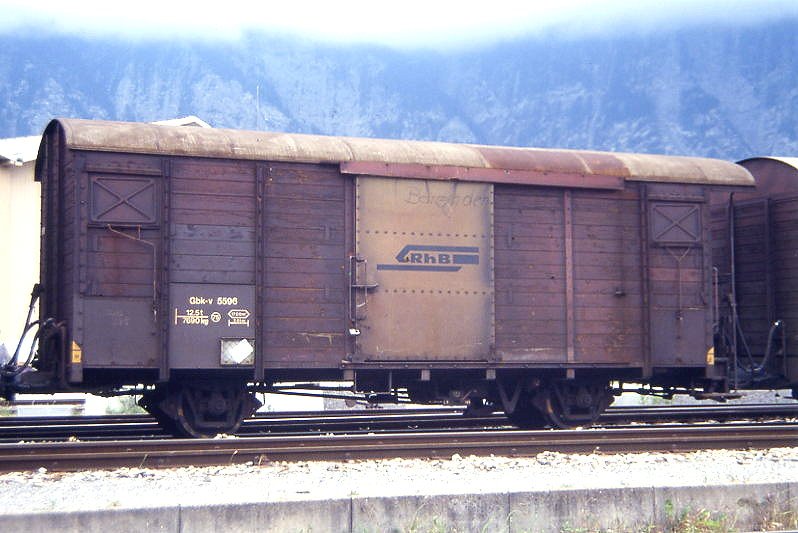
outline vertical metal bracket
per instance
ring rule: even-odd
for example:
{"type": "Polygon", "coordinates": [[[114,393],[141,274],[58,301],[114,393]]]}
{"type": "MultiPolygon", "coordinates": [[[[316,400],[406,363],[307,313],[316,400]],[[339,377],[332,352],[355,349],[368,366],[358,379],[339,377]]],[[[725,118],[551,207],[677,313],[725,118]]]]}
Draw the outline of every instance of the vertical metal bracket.
{"type": "Polygon", "coordinates": [[[172,167],[170,158],[166,157],[161,162],[163,185],[161,190],[162,198],[161,206],[162,214],[161,220],[160,259],[159,271],[160,291],[159,297],[160,311],[158,319],[160,332],[161,356],[159,362],[158,378],[160,382],[168,381],[170,377],[169,344],[169,320],[167,311],[170,307],[170,273],[171,239],[168,234],[171,227],[171,204],[172,200],[171,185],[172,167]]]}
{"type": "Polygon", "coordinates": [[[574,239],[572,194],[570,190],[566,189],[563,192],[564,233],[565,277],[566,284],[565,289],[566,319],[566,344],[567,362],[571,363],[576,360],[576,345],[575,318],[575,289],[574,266],[574,239]]]}
{"type": "Polygon", "coordinates": [[[639,231],[641,266],[640,270],[641,276],[641,285],[643,320],[643,360],[642,377],[647,378],[653,376],[653,347],[651,331],[651,308],[650,257],[651,251],[649,237],[648,196],[648,189],[646,183],[639,183],[639,231]]]}
{"type": "Polygon", "coordinates": [[[267,314],[266,287],[266,206],[266,195],[268,184],[272,178],[273,167],[258,164],[256,168],[256,218],[255,233],[256,237],[255,248],[255,309],[257,310],[255,320],[255,355],[254,378],[257,382],[265,379],[265,353],[267,344],[264,338],[264,318],[267,314]]]}
{"type": "Polygon", "coordinates": [[[368,283],[368,261],[364,258],[358,255],[350,256],[349,272],[350,280],[349,303],[351,331],[358,331],[354,335],[359,334],[358,321],[365,320],[367,312],[368,291],[377,289],[378,283],[368,283]]]}

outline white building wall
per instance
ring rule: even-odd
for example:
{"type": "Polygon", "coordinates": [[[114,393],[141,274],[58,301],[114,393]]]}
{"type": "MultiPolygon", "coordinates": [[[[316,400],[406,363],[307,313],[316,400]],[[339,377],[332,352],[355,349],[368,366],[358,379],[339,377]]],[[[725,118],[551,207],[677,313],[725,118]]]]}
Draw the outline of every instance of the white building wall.
{"type": "MultiPolygon", "coordinates": [[[[40,216],[40,184],[34,181],[35,161],[29,161],[20,166],[16,166],[11,163],[0,164],[0,343],[4,343],[10,353],[14,350],[24,324],[32,286],[39,280],[40,216]]],[[[33,318],[39,318],[37,312],[33,318]]]]}

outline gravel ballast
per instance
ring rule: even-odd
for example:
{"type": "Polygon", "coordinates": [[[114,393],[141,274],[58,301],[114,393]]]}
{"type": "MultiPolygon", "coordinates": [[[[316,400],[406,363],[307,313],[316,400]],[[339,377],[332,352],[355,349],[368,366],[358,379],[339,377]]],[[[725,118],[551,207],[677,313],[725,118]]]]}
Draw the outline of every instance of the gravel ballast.
{"type": "Polygon", "coordinates": [[[445,460],[400,459],[336,462],[275,462],[258,465],[234,465],[223,467],[156,469],[129,468],[69,473],[38,471],[0,474],[0,497],[7,503],[2,513],[16,513],[221,504],[254,502],[320,500],[361,496],[386,496],[521,492],[573,489],[773,483],[798,481],[798,447],[750,451],[713,450],[685,453],[573,454],[546,452],[526,458],[458,456],[445,460]]]}

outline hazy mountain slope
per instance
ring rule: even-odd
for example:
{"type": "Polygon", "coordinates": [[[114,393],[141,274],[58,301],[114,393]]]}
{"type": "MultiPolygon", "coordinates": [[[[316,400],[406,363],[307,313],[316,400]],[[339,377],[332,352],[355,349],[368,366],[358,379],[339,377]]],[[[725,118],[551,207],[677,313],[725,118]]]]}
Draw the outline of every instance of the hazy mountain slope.
{"type": "Polygon", "coordinates": [[[0,36],[0,137],[37,134],[52,116],[65,116],[147,121],[194,113],[217,127],[225,127],[535,146],[547,146],[705,155],[734,159],[756,154],[798,154],[798,36],[791,21],[757,28],[704,28],[637,37],[575,39],[529,39],[481,49],[447,53],[398,51],[368,46],[336,46],[287,41],[264,36],[251,36],[240,42],[195,42],[153,43],[0,36]]]}

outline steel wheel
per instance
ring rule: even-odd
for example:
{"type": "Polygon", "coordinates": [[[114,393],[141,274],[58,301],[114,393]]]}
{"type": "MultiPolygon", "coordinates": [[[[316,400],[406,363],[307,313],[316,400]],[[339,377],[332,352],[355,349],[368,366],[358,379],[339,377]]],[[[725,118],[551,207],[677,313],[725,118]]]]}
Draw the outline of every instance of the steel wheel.
{"type": "Polygon", "coordinates": [[[516,426],[522,429],[541,429],[547,426],[549,422],[537,404],[536,397],[538,393],[531,393],[527,392],[522,394],[512,412],[505,411],[507,418],[516,426]]]}
{"type": "Polygon", "coordinates": [[[542,414],[552,426],[563,429],[569,429],[592,425],[613,401],[612,391],[606,383],[572,383],[560,381],[547,384],[539,393],[538,404],[543,406],[542,414]]]}
{"type": "Polygon", "coordinates": [[[177,436],[189,437],[208,438],[221,434],[232,434],[238,430],[243,419],[251,416],[261,403],[247,391],[244,383],[219,382],[173,383],[166,389],[157,390],[150,396],[142,399],[142,406],[153,415],[165,431],[177,436]]]}

